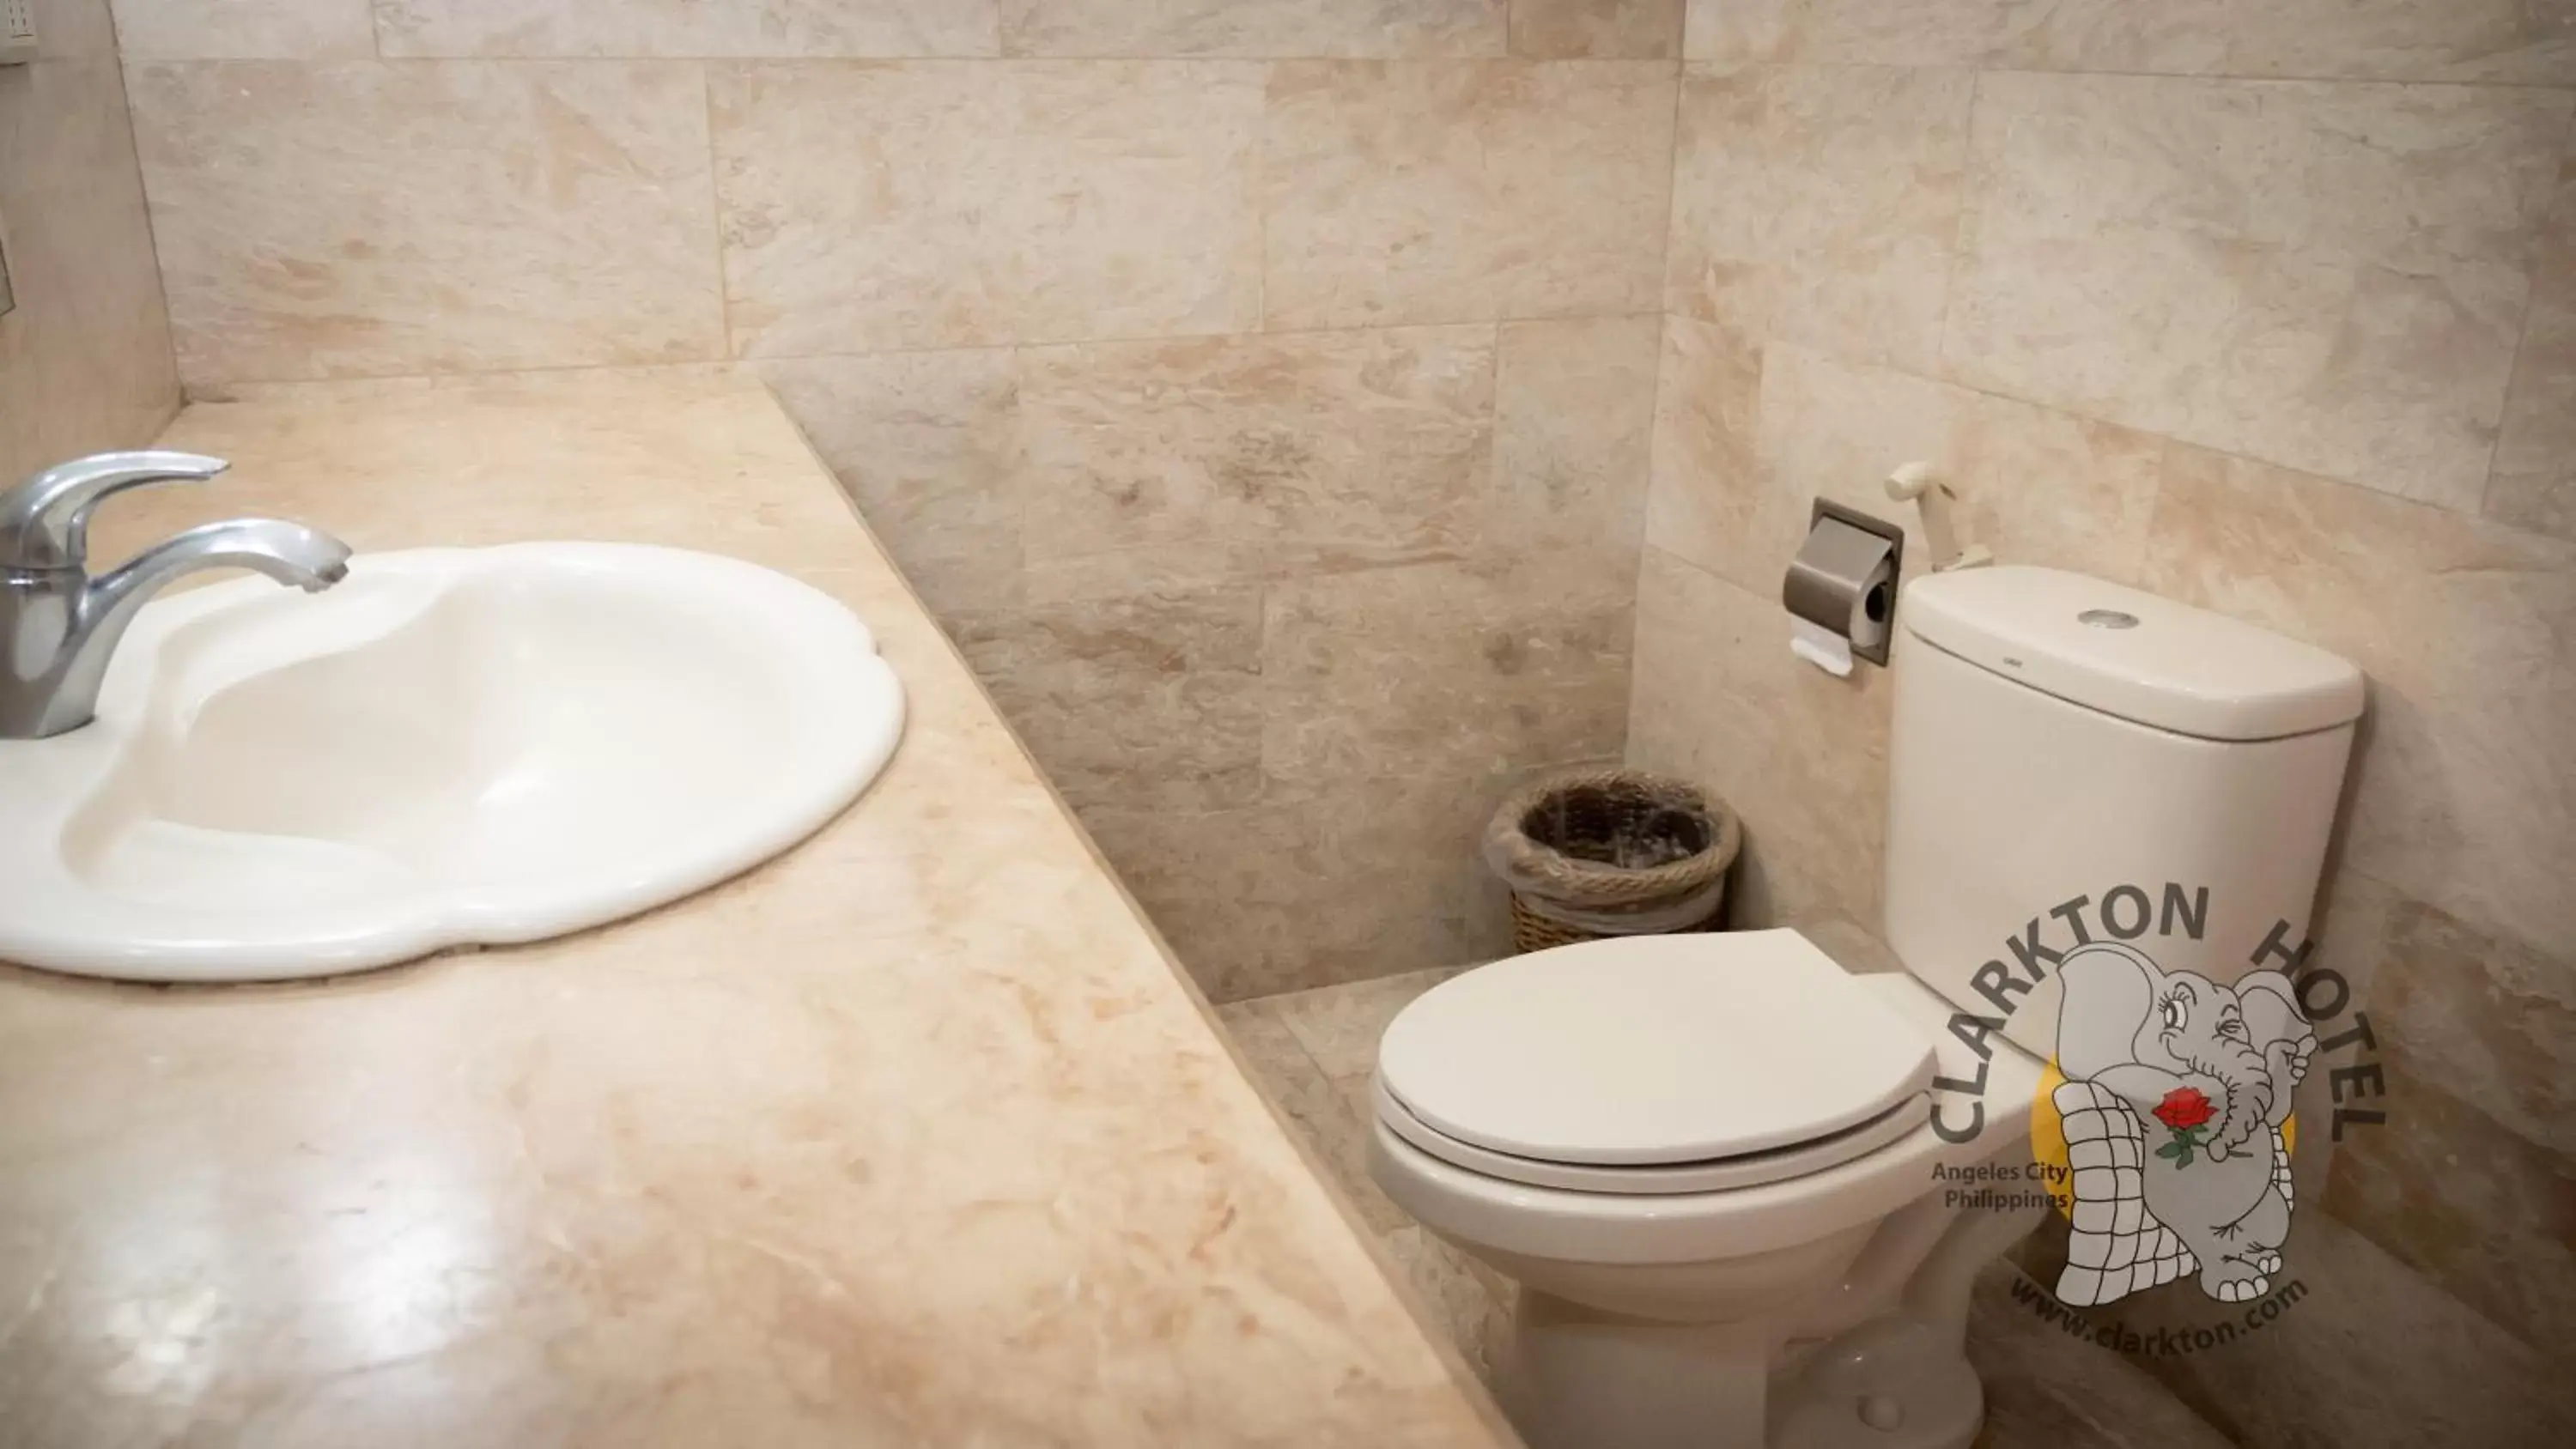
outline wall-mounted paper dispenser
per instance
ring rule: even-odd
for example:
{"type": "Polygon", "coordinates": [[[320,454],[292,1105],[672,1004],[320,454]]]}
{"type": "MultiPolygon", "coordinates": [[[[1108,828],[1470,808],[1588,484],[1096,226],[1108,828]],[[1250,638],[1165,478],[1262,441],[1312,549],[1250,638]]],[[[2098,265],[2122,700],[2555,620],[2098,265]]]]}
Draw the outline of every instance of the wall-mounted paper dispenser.
{"type": "Polygon", "coordinates": [[[1782,602],[1793,617],[1792,652],[1837,676],[1848,675],[1854,656],[1883,667],[1888,661],[1904,539],[1901,527],[1820,498],[1812,506],[1810,531],[1783,579],[1782,602]]]}

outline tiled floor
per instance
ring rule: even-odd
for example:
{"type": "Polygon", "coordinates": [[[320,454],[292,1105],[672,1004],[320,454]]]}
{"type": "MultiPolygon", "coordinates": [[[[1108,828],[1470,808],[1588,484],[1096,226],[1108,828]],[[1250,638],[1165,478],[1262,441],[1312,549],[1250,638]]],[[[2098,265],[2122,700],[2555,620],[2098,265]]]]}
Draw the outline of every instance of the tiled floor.
{"type": "Polygon", "coordinates": [[[1365,1170],[1365,1145],[1372,1114],[1367,1095],[1379,1034],[1400,1008],[1456,970],[1437,969],[1224,1005],[1218,1012],[1265,1090],[1300,1129],[1387,1255],[1407,1268],[1420,1299],[1438,1312],[1461,1351],[1480,1372],[1490,1372],[1489,1352],[1507,1325],[1512,1285],[1425,1231],[1378,1189],[1365,1170]]]}
{"type": "MultiPolygon", "coordinates": [[[[1372,1115],[1366,1095],[1379,1034],[1400,1008],[1456,970],[1440,969],[1240,1002],[1217,1008],[1260,1083],[1297,1126],[1390,1258],[1404,1266],[1420,1299],[1477,1370],[1490,1376],[1494,1352],[1507,1333],[1513,1285],[1431,1235],[1380,1192],[1366,1174],[1365,1141],[1372,1115]]],[[[1988,1420],[1981,1449],[2215,1449],[2230,1442],[2139,1369],[2118,1357],[2072,1340],[2015,1305],[2009,1297],[2010,1266],[1999,1264],[1981,1282],[1970,1327],[1971,1356],[1987,1386],[1988,1420]]]]}

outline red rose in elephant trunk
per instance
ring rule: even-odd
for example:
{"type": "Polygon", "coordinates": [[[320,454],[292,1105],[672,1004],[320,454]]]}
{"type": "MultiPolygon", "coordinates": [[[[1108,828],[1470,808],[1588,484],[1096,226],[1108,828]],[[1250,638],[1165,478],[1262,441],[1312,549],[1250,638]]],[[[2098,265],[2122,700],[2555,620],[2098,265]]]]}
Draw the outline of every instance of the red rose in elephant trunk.
{"type": "Polygon", "coordinates": [[[2183,1087],[2169,1092],[2155,1109],[2153,1115],[2170,1128],[2180,1131],[2198,1127],[2210,1121],[2214,1114],[2213,1107],[2204,1094],[2195,1088],[2183,1087]]]}

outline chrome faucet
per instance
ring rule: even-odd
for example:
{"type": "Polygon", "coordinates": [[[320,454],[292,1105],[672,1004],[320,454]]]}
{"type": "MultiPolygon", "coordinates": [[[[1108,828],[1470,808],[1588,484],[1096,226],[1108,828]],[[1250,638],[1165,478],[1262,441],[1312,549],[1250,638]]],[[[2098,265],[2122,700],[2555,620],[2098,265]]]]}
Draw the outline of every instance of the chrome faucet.
{"type": "Polygon", "coordinates": [[[315,593],[343,579],[350,549],[338,539],[299,524],[271,519],[246,519],[208,524],[176,534],[105,574],[93,576],[87,568],[88,524],[97,504],[114,493],[155,484],[208,481],[229,465],[216,458],[166,450],[98,454],[55,466],[0,494],[0,740],[54,736],[90,723],[110,657],[137,612],[153,594],[183,575],[210,568],[244,567],[315,593]]]}

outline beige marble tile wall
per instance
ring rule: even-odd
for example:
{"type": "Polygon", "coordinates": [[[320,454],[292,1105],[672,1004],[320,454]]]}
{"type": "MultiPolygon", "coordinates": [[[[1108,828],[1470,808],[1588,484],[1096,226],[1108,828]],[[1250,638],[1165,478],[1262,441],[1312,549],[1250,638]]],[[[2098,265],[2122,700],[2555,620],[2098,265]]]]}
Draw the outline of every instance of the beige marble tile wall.
{"type": "Polygon", "coordinates": [[[1888,510],[1876,485],[1895,461],[1932,458],[1967,492],[1966,525],[2005,558],[2075,567],[2203,603],[2346,653],[2371,675],[2371,713],[2330,883],[2325,949],[2364,987],[2396,1097],[2388,1127],[2344,1143],[2322,1198],[2368,1246],[2333,1255],[2338,1302],[2249,1357],[2172,1370],[2214,1420],[2252,1442],[2536,1442],[2528,1405],[2570,1390],[2537,1370],[2576,1333],[2576,756],[2576,5],[2566,0],[1910,0],[1693,0],[1688,15],[1629,758],[1708,777],[1742,808],[1750,835],[1741,898],[1752,921],[1876,911],[1889,691],[1875,670],[1841,683],[1790,659],[1776,585],[1815,494],[1888,510]]]}
{"type": "Polygon", "coordinates": [[[1467,961],[1501,947],[1471,841],[1504,783],[1535,767],[1619,754],[1657,358],[1682,0],[115,0],[182,374],[201,397],[309,378],[706,364],[753,368],[780,391],[1201,982],[1220,1000],[1467,961]]]}
{"type": "Polygon", "coordinates": [[[178,407],[179,389],[107,0],[35,0],[43,57],[31,65],[0,68],[0,241],[9,261],[17,307],[0,320],[0,487],[55,461],[90,451],[141,444],[156,435],[178,407]]]}

